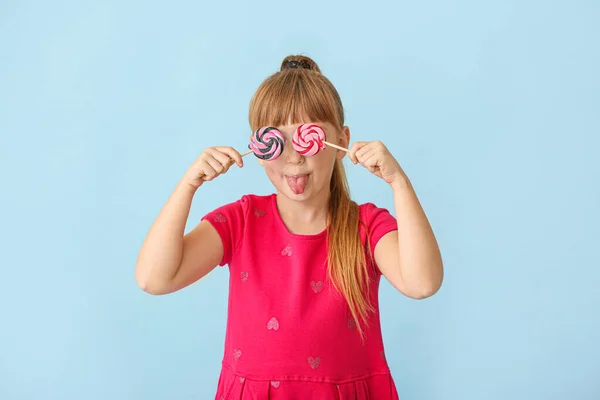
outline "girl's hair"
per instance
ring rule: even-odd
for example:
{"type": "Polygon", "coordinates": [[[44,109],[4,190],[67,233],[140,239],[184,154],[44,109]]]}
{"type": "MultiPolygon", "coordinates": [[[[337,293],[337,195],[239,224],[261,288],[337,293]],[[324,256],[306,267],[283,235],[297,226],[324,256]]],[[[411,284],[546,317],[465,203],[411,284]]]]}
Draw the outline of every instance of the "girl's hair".
{"type": "MultiPolygon", "coordinates": [[[[270,76],[260,85],[251,101],[249,113],[249,122],[253,131],[265,126],[277,126],[307,122],[329,122],[341,131],[344,126],[344,111],[339,94],[330,81],[323,75],[315,62],[306,56],[288,56],[282,62],[280,71],[270,76]]],[[[363,223],[359,220],[359,209],[357,204],[351,200],[349,188],[342,160],[336,160],[330,183],[330,196],[327,229],[328,251],[328,268],[329,276],[334,286],[346,299],[360,335],[364,340],[364,331],[362,325],[368,326],[367,316],[374,309],[371,303],[369,287],[369,271],[364,247],[361,242],[359,226],[363,223]]],[[[371,261],[372,257],[368,241],[366,247],[371,261]]]]}

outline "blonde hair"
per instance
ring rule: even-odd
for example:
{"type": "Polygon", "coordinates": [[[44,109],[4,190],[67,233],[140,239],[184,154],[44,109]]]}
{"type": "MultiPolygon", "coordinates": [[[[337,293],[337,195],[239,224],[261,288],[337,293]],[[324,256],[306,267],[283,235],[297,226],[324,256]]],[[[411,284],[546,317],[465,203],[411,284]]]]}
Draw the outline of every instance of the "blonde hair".
{"type": "MultiPolygon", "coordinates": [[[[258,88],[251,101],[249,113],[249,122],[253,131],[265,126],[277,126],[300,123],[305,119],[312,122],[328,122],[341,130],[344,126],[344,111],[339,94],[330,81],[323,75],[315,62],[310,58],[303,56],[288,56],[282,62],[280,71],[267,78],[258,88]]],[[[346,299],[360,335],[364,339],[363,325],[368,326],[367,317],[374,309],[371,303],[369,285],[370,278],[365,251],[360,239],[360,230],[359,207],[350,197],[349,187],[342,161],[336,160],[330,183],[330,196],[327,225],[328,255],[327,259],[329,277],[334,286],[346,299]]],[[[372,257],[367,234],[367,248],[371,261],[372,257]]]]}

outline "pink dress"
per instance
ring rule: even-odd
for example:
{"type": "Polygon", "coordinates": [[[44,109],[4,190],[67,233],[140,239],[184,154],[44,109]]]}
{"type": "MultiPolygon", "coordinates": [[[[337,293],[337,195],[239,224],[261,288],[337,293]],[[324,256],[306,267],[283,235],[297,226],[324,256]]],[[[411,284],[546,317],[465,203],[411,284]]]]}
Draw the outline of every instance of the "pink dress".
{"type": "MultiPolygon", "coordinates": [[[[230,273],[228,312],[224,357],[215,400],[279,399],[318,400],[384,400],[399,399],[385,356],[380,325],[378,291],[381,274],[376,266],[372,264],[371,299],[376,311],[370,318],[369,327],[365,328],[366,340],[362,343],[345,299],[335,290],[328,278],[326,262],[327,256],[326,231],[316,235],[299,235],[290,233],[280,216],[276,203],[276,194],[266,196],[246,195],[239,200],[221,207],[204,216],[217,230],[223,242],[224,254],[220,266],[229,265],[230,273]]],[[[372,250],[383,235],[397,228],[396,220],[389,212],[370,203],[360,205],[360,217],[367,227],[372,250]]],[[[364,244],[367,232],[361,228],[361,236],[364,244]]]]}

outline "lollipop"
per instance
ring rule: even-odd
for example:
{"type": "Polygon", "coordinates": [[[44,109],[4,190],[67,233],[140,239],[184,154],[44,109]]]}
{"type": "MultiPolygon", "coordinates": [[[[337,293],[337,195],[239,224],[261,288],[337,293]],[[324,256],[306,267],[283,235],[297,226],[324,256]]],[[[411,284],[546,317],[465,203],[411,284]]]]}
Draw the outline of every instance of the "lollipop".
{"type": "MultiPolygon", "coordinates": [[[[251,142],[248,147],[250,150],[240,154],[242,158],[249,154],[254,153],[259,158],[265,160],[274,160],[282,153],[285,142],[284,137],[280,131],[273,127],[263,127],[256,131],[251,137],[251,142]]],[[[234,159],[230,159],[229,162],[231,164],[235,163],[234,159]]],[[[202,177],[206,174],[203,174],[199,177],[202,177]]]]}
{"type": "Polygon", "coordinates": [[[263,160],[273,160],[279,157],[284,149],[285,139],[282,133],[274,127],[264,127],[257,130],[253,135],[251,139],[251,142],[248,147],[252,150],[257,157],[263,160]]]}
{"type": "Polygon", "coordinates": [[[292,143],[295,150],[299,153],[305,156],[314,156],[328,145],[337,149],[342,150],[347,152],[348,150],[344,148],[325,141],[325,133],[319,125],[315,124],[301,124],[294,133],[292,139],[292,143]]]}

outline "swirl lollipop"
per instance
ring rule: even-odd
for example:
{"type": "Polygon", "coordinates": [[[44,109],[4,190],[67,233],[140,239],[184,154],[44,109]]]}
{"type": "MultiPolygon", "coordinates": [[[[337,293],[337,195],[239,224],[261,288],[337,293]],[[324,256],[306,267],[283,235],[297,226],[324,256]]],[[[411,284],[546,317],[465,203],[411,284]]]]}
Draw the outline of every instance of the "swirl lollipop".
{"type": "Polygon", "coordinates": [[[295,150],[299,153],[305,156],[312,156],[317,154],[321,150],[325,148],[325,133],[317,124],[302,124],[295,131],[292,138],[292,143],[295,150]]]}
{"type": "Polygon", "coordinates": [[[251,139],[251,142],[248,147],[252,150],[257,157],[263,160],[273,160],[279,157],[283,150],[285,143],[285,139],[282,133],[274,127],[264,127],[257,130],[253,135],[251,139]]]}
{"type": "Polygon", "coordinates": [[[292,143],[295,150],[299,153],[305,156],[314,156],[328,145],[337,149],[342,150],[347,152],[348,150],[344,148],[325,141],[325,133],[319,125],[315,124],[301,124],[294,133],[292,139],[292,143]]]}

